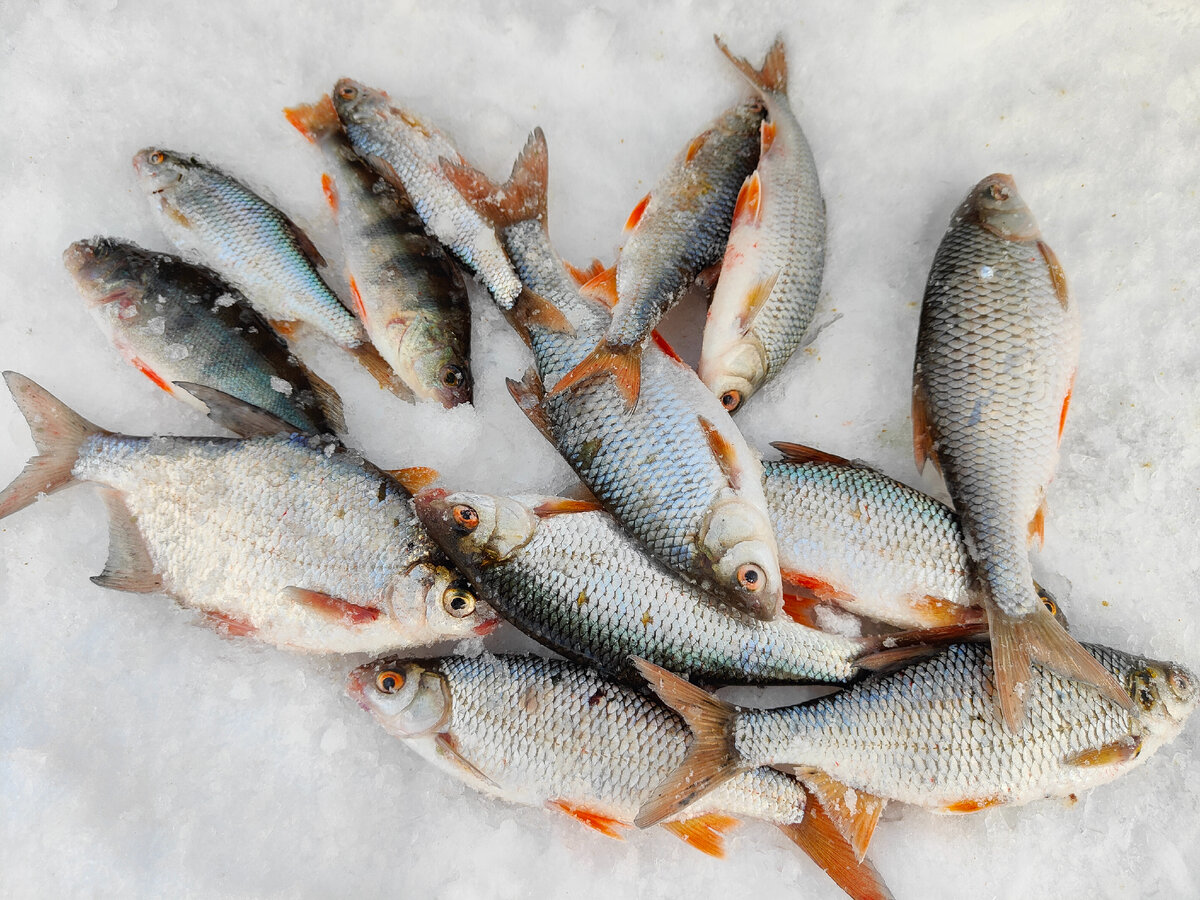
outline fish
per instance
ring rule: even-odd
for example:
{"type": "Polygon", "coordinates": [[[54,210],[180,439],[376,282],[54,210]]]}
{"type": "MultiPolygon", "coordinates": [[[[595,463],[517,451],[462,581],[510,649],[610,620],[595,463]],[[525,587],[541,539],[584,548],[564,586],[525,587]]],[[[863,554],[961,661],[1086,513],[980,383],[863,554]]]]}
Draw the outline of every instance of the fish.
{"type": "Polygon", "coordinates": [[[441,166],[442,159],[457,163],[464,161],[449,135],[413,113],[394,106],[387,94],[345,77],[335,83],[332,99],[350,142],[359,156],[397,188],[404,190],[427,228],[470,270],[477,274],[501,308],[510,310],[521,290],[521,283],[509,262],[493,231],[447,181],[441,166]]]}
{"type": "Polygon", "coordinates": [[[1032,662],[1039,662],[1065,676],[1093,684],[1114,701],[1133,711],[1132,701],[1114,677],[1061,628],[1036,596],[1028,546],[1043,530],[1046,488],[1053,476],[1079,353],[1079,312],[1068,291],[1065,275],[1010,175],[994,174],[977,183],[956,211],[935,255],[924,295],[913,374],[914,453],[919,470],[931,459],[940,470],[961,523],[969,554],[972,579],[981,586],[995,656],[997,699],[1011,728],[1020,729],[1032,662]]]}
{"type": "MultiPolygon", "coordinates": [[[[414,507],[425,530],[472,583],[480,597],[509,622],[545,646],[629,682],[640,682],[630,657],[635,655],[708,683],[761,684],[786,683],[846,683],[861,675],[859,660],[888,649],[890,658],[907,646],[913,654],[924,652],[934,632],[876,637],[851,637],[828,633],[786,620],[763,622],[704,593],[659,564],[602,509],[586,501],[530,495],[509,498],[430,487],[415,494],[414,507]]],[[[950,632],[961,639],[963,629],[950,632]]]]}
{"type": "Polygon", "coordinates": [[[244,438],[137,437],[112,433],[91,424],[29,378],[7,371],[4,378],[33,435],[39,453],[0,495],[0,520],[72,484],[88,481],[98,486],[109,516],[109,555],[103,572],[91,580],[102,587],[138,593],[162,593],[193,609],[225,634],[251,636],[275,646],[312,653],[377,653],[488,633],[499,623],[493,611],[477,600],[462,576],[450,567],[416,520],[409,493],[397,476],[415,486],[429,470],[388,473],[323,437],[296,433],[287,424],[236,399],[195,384],[185,386],[204,400],[214,417],[244,438]]]}
{"type": "MultiPolygon", "coordinates": [[[[422,659],[382,658],[353,670],[348,679],[348,693],[388,731],[426,760],[481,793],[510,803],[559,811],[602,834],[619,839],[654,786],[684,758],[689,738],[684,721],[647,693],[609,681],[593,670],[567,661],[515,655],[422,659]]],[[[764,768],[735,776],[682,816],[662,823],[667,830],[708,855],[724,857],[724,833],[750,818],[777,825],[853,897],[892,897],[872,864],[856,860],[852,851],[799,781],[772,769],[764,768]]]]}
{"type": "Polygon", "coordinates": [[[768,710],[742,709],[723,702],[674,675],[648,663],[638,665],[659,697],[687,720],[695,738],[686,757],[638,813],[639,828],[685,813],[688,806],[738,773],[768,765],[791,772],[810,784],[857,851],[865,852],[879,814],[888,800],[904,802],[941,812],[965,813],[1000,805],[1020,805],[1048,797],[1066,797],[1111,781],[1138,765],[1173,739],[1196,707],[1199,695],[1195,674],[1182,666],[1091,644],[1084,649],[1117,681],[1139,713],[1135,715],[1089,686],[1037,664],[1027,686],[1030,721],[1022,732],[1012,731],[995,705],[993,655],[987,643],[963,643],[889,674],[876,676],[838,693],[798,705],[768,710]],[[840,812],[830,798],[848,801],[840,812]]]}
{"type": "Polygon", "coordinates": [[[601,273],[584,288],[604,296],[605,284],[613,306],[611,321],[599,345],[558,383],[553,392],[561,392],[592,378],[613,377],[630,408],[637,403],[641,384],[640,360],[642,349],[657,323],[702,273],[723,260],[740,189],[758,162],[763,103],[751,98],[725,110],[681,152],[652,190],[635,206],[625,225],[626,239],[612,271],[601,273]]]}
{"type": "Polygon", "coordinates": [[[262,408],[304,432],[328,433],[345,431],[340,398],[334,389],[297,361],[284,343],[238,291],[209,269],[190,264],[177,256],[149,251],[133,243],[112,238],[75,241],[63,254],[64,263],[93,316],[125,360],[144,374],[152,383],[178,399],[207,413],[206,405],[175,383],[190,382],[202,384],[262,408]]]}
{"type": "Polygon", "coordinates": [[[166,237],[186,256],[200,260],[242,291],[247,300],[280,334],[289,339],[306,330],[317,333],[348,352],[383,386],[407,399],[407,391],[369,341],[363,327],[317,271],[326,261],[302,230],[283,213],[240,182],[200,160],[151,146],[138,152],[132,160],[139,182],[166,237]]]}
{"type": "Polygon", "coordinates": [[[439,242],[428,235],[406,194],[388,183],[355,155],[328,94],[316,103],[284,110],[290,123],[320,149],[326,168],[321,180],[324,195],[338,223],[354,311],[375,347],[416,397],[440,402],[447,408],[472,401],[472,381],[469,363],[470,311],[461,274],[439,242]]]}
{"type": "Polygon", "coordinates": [[[777,37],[760,69],[733,55],[719,37],[714,37],[718,47],[746,79],[766,107],[767,116],[760,129],[761,146],[757,167],[741,185],[726,249],[704,329],[698,374],[730,413],[739,408],[767,381],[779,372],[802,342],[814,317],[823,275],[826,239],[826,212],[813,153],[787,97],[787,62],[783,40],[777,37]]]}
{"type": "Polygon", "coordinates": [[[448,178],[494,228],[525,288],[507,317],[533,350],[534,366],[521,382],[509,380],[509,389],[528,418],[557,449],[605,508],[663,564],[759,619],[770,620],[780,614],[782,595],[777,550],[762,490],[760,461],[715,397],[703,385],[692,370],[666,347],[654,342],[643,354],[644,385],[637,408],[628,411],[617,386],[603,378],[553,396],[546,392],[592,350],[611,320],[607,307],[583,295],[550,241],[546,226],[547,148],[540,128],[528,140],[507,183],[500,187],[469,165],[446,165],[448,178]]]}

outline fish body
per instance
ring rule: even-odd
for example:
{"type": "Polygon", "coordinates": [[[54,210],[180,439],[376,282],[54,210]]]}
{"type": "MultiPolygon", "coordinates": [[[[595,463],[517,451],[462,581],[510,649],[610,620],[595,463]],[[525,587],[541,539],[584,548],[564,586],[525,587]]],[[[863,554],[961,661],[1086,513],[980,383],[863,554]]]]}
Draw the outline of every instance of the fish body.
{"type": "Polygon", "coordinates": [[[825,206],[811,149],[786,95],[787,67],[783,42],[777,39],[760,71],[735,56],[718,40],[718,45],[762,98],[768,115],[761,127],[761,149],[756,170],[742,184],[719,277],[707,319],[698,371],[701,378],[731,413],[783,367],[802,341],[814,316],[823,274],[826,235],[825,206]]]}
{"type": "Polygon", "coordinates": [[[1028,548],[1031,538],[1041,535],[1046,489],[1053,476],[1079,349],[1078,310],[1069,295],[1062,270],[1009,175],[992,175],[977,184],[956,212],[935,256],[924,296],[914,371],[914,438],[918,466],[935,459],[960,518],[971,560],[972,578],[981,585],[996,657],[998,698],[1012,727],[1020,727],[1023,690],[1034,659],[1066,675],[1096,684],[1117,702],[1130,702],[1118,683],[1052,620],[1036,594],[1028,548]]]}
{"type": "Polygon", "coordinates": [[[338,394],[297,362],[284,343],[238,291],[212,272],[175,256],[147,251],[129,242],[102,238],[75,242],[64,252],[64,262],[97,322],[124,358],[164,391],[206,412],[207,406],[175,383],[191,382],[209,386],[272,413],[304,432],[319,433],[344,429],[338,394]]]}
{"type": "Polygon", "coordinates": [[[5,376],[41,451],[0,497],[0,518],[79,480],[99,485],[110,516],[110,557],[98,585],[139,592],[164,592],[186,606],[196,608],[233,633],[250,634],[272,644],[309,652],[374,653],[470,635],[494,622],[494,615],[468,592],[418,524],[407,492],[394,478],[347,451],[313,436],[281,434],[242,439],[135,437],[108,433],[85,421],[28,379],[10,372],[5,376]]]}
{"type": "Polygon", "coordinates": [[[468,267],[481,278],[500,307],[510,309],[522,287],[494,233],[474,209],[450,186],[439,161],[462,162],[462,157],[448,135],[413,114],[393,106],[386,94],[349,79],[340,79],[331,97],[355,151],[382,175],[406,193],[426,227],[468,267]]]}
{"type": "Polygon", "coordinates": [[[459,188],[487,213],[526,289],[509,318],[526,337],[534,355],[535,369],[523,384],[509,383],[524,411],[561,453],[605,508],[663,564],[762,620],[776,617],[782,605],[777,553],[762,491],[760,461],[728,416],[687,365],[652,342],[643,355],[644,388],[634,409],[627,408],[619,387],[608,379],[592,380],[560,393],[545,393],[593,349],[610,322],[607,308],[583,295],[550,243],[545,224],[546,152],[540,129],[525,147],[509,183],[499,188],[473,169],[452,168],[459,188]]]}
{"type": "Polygon", "coordinates": [[[338,223],[354,310],[375,347],[416,397],[435,400],[448,407],[471,401],[472,385],[468,360],[470,313],[463,278],[441,245],[428,234],[406,195],[356,157],[328,95],[317,103],[286,110],[290,122],[320,149],[326,167],[321,186],[338,223]]]}
{"type": "Polygon", "coordinates": [[[858,675],[855,659],[877,646],[872,639],[834,635],[781,618],[767,623],[725,605],[658,564],[603,511],[576,501],[546,497],[500,497],[432,489],[418,493],[413,501],[424,528],[499,614],[544,645],[628,681],[638,680],[630,656],[637,656],[707,683],[841,683],[858,675]]]}

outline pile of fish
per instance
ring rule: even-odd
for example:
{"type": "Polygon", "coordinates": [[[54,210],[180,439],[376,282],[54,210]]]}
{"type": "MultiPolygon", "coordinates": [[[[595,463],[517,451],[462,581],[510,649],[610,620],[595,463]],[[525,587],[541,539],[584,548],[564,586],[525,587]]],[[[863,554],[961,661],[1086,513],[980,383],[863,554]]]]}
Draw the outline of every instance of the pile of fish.
{"type": "Polygon", "coordinates": [[[321,253],[287,215],[233,176],[183,153],[147,147],[132,162],[153,213],[182,256],[151,252],[113,237],[78,241],[63,254],[82,295],[120,353],[164,391],[203,410],[237,437],[139,437],[112,433],[87,421],[28,378],[9,372],[6,383],[29,424],[38,453],[0,497],[0,518],[79,481],[98,485],[109,514],[110,552],[98,585],[171,597],[225,633],[300,652],[378,656],[349,674],[349,693],[387,729],[437,766],[497,799],[560,809],[604,834],[660,825],[709,854],[723,854],[723,833],[745,818],[774,823],[854,898],[892,896],[865,853],[889,800],[955,813],[1073,794],[1117,777],[1176,736],[1200,696],[1195,675],[1180,665],[1076,641],[1052,598],[1034,583],[1028,547],[1041,533],[1078,356],[1079,318],[1062,269],[1009,175],[983,178],[955,211],[929,271],[916,350],[912,413],[916,462],[939,467],[954,510],[868,466],[795,443],[775,443],[784,458],[763,463],[730,417],[784,366],[809,333],[822,283],[826,221],[816,164],[788,97],[785,47],[777,40],[758,69],[716,41],[751,91],[691,140],[629,217],[615,265],[578,269],[560,259],[547,233],[548,144],[536,129],[503,183],[469,165],[448,135],[377,90],[347,79],[286,117],[320,154],[322,187],[340,233],[349,298],[330,287],[321,253]],[[342,347],[385,389],[410,402],[472,403],[467,271],[476,277],[529,347],[533,366],[507,384],[522,412],[573,468],[582,484],[570,497],[457,492],[429,468],[382,471],[346,444],[339,394],[303,360],[314,340],[342,347]],[[712,295],[697,373],[654,330],[665,311],[696,286],[712,295]],[[504,620],[566,659],[491,653],[420,659],[419,647],[492,633],[504,620]],[[799,705],[760,710],[731,706],[706,687],[823,683],[840,689],[799,705]]]}

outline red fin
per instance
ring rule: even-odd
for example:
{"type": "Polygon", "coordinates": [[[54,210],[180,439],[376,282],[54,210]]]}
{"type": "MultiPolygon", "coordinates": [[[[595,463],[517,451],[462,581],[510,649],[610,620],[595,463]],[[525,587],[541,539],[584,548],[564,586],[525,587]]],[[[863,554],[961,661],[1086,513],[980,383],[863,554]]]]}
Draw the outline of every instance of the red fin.
{"type": "Polygon", "coordinates": [[[604,509],[601,505],[593,501],[557,497],[548,499],[541,503],[533,509],[534,514],[540,518],[548,518],[556,515],[600,511],[604,509]]]}
{"type": "Polygon", "coordinates": [[[547,806],[557,809],[569,815],[585,825],[611,838],[623,840],[623,836],[619,829],[628,827],[628,824],[617,819],[576,806],[562,800],[553,800],[548,802],[547,806]]]}
{"type": "Polygon", "coordinates": [[[927,595],[909,599],[909,606],[924,627],[935,628],[958,625],[980,624],[986,621],[986,615],[981,607],[961,605],[942,598],[927,595]]]}
{"type": "Polygon", "coordinates": [[[760,158],[766,155],[773,143],[775,139],[777,131],[777,126],[775,120],[764,120],[761,125],[760,132],[760,158]]]}
{"type": "Polygon", "coordinates": [[[121,494],[115,490],[105,489],[102,493],[109,519],[109,547],[108,556],[102,573],[89,579],[95,584],[102,587],[137,593],[153,593],[163,590],[162,576],[155,571],[145,539],[137,526],[134,518],[121,494]]]}
{"type": "Polygon", "coordinates": [[[580,293],[585,296],[598,301],[610,308],[614,308],[618,301],[618,296],[616,286],[616,264],[599,272],[581,286],[580,293]]]}
{"type": "Polygon", "coordinates": [[[337,112],[330,97],[326,94],[316,103],[285,108],[283,112],[289,123],[311,142],[316,143],[318,138],[339,130],[341,126],[337,112]]]}
{"type": "Polygon", "coordinates": [[[771,442],[770,446],[779,451],[785,461],[800,463],[823,463],[837,466],[858,467],[855,463],[845,458],[801,444],[779,441],[781,442],[771,442]]]}
{"type": "Polygon", "coordinates": [[[1140,754],[1143,743],[1142,736],[1132,735],[1098,747],[1088,749],[1068,757],[1064,762],[1068,765],[1079,767],[1089,767],[1110,765],[1132,761],[1140,754]]]}
{"type": "Polygon", "coordinates": [[[812,599],[824,602],[829,602],[848,598],[845,594],[823,580],[813,576],[791,570],[781,570],[781,576],[786,583],[801,589],[812,599]]]}
{"type": "Polygon", "coordinates": [[[575,330],[564,314],[548,300],[524,287],[514,302],[510,315],[518,329],[527,333],[533,326],[558,333],[574,334],[575,330]]]}
{"type": "Polygon", "coordinates": [[[732,222],[734,227],[740,224],[748,224],[756,226],[761,222],[761,182],[757,169],[744,182],[739,192],[734,210],[732,222]]]}
{"type": "Polygon", "coordinates": [[[358,605],[322,592],[294,586],[289,586],[283,590],[288,599],[299,603],[320,614],[325,618],[340,624],[352,626],[369,623],[379,618],[381,612],[377,609],[358,605]]]}
{"type": "Polygon", "coordinates": [[[704,146],[711,136],[713,130],[709,129],[693,138],[686,150],[684,159],[685,163],[691,162],[704,146]]]}
{"type": "Polygon", "coordinates": [[[450,733],[442,732],[437,735],[434,742],[439,755],[451,760],[470,775],[480,780],[486,784],[496,786],[495,781],[487,776],[464,756],[456,739],[450,733]]]}
{"type": "Polygon", "coordinates": [[[336,186],[331,176],[327,173],[323,173],[321,179],[322,190],[325,198],[332,212],[336,215],[339,208],[338,196],[336,186]]]}
{"type": "Polygon", "coordinates": [[[157,386],[161,389],[170,394],[174,394],[173,387],[160,376],[147,364],[139,358],[135,356],[130,361],[137,369],[157,386]]]}
{"type": "Polygon", "coordinates": [[[779,825],[783,833],[799,847],[854,900],[895,900],[872,863],[857,860],[852,847],[840,833],[831,818],[810,794],[806,803],[804,817],[800,823],[779,825]]]}
{"type": "Polygon", "coordinates": [[[415,494],[436,482],[440,476],[437,470],[427,467],[416,466],[390,470],[386,471],[411,494],[415,494]]]}
{"type": "Polygon", "coordinates": [[[783,614],[798,624],[815,629],[820,628],[815,616],[816,608],[821,605],[821,601],[815,597],[805,597],[784,592],[782,609],[783,614]]]}
{"type": "Polygon", "coordinates": [[[626,232],[632,231],[637,226],[644,214],[651,200],[651,194],[647,193],[638,203],[634,208],[627,219],[624,228],[626,232]]]}
{"type": "Polygon", "coordinates": [[[725,858],[724,833],[740,825],[740,820],[732,817],[715,813],[704,815],[680,821],[662,823],[662,827],[674,834],[686,843],[707,854],[716,858],[725,858]]]}
{"type": "Polygon", "coordinates": [[[511,395],[525,415],[544,437],[553,445],[557,446],[550,424],[543,405],[544,396],[544,388],[535,370],[531,367],[520,382],[506,378],[506,384],[511,395]]]}
{"type": "Polygon", "coordinates": [[[593,259],[592,263],[588,267],[582,268],[578,268],[568,262],[564,261],[564,266],[575,281],[581,286],[602,273],[605,269],[604,264],[598,259],[593,259]]]}
{"type": "Polygon", "coordinates": [[[1045,498],[1043,497],[1028,526],[1028,540],[1031,544],[1036,538],[1040,546],[1044,546],[1044,531],[1045,525],[1046,503],[1045,498]]]}
{"type": "Polygon", "coordinates": [[[696,800],[735,776],[746,767],[737,754],[732,729],[738,709],[673,674],[640,658],[632,657],[632,661],[660,699],[684,718],[693,736],[688,752],[682,763],[655,792],[639,811],[634,823],[640,828],[646,828],[673,817],[696,800]]]}
{"type": "Polygon", "coordinates": [[[943,810],[950,813],[967,814],[1002,805],[1006,802],[997,796],[989,798],[969,798],[945,806],[943,810]]]}
{"type": "Polygon", "coordinates": [[[862,862],[874,831],[887,800],[865,792],[855,790],[823,772],[814,771],[800,776],[805,785],[810,788],[839,831],[851,845],[857,861],[862,862]]]}
{"type": "Polygon", "coordinates": [[[625,348],[613,348],[602,339],[595,349],[560,380],[547,395],[554,396],[576,386],[597,378],[612,377],[624,400],[627,408],[631,409],[635,406],[640,392],[641,346],[635,345],[625,348]]]}
{"type": "Polygon", "coordinates": [[[1049,269],[1050,276],[1057,298],[1064,310],[1069,307],[1069,293],[1065,274],[1053,250],[1044,242],[1044,241],[1038,240],[1038,247],[1049,269]]]}
{"type": "Polygon", "coordinates": [[[682,363],[686,365],[682,359],[674,350],[662,335],[657,330],[651,331],[651,337],[657,347],[669,357],[677,362],[682,363]]]}
{"type": "Polygon", "coordinates": [[[712,451],[733,490],[740,490],[742,477],[742,471],[736,457],[736,452],[730,442],[720,432],[715,425],[703,416],[698,416],[697,419],[712,451]]]}
{"type": "Polygon", "coordinates": [[[539,126],[530,136],[514,164],[510,177],[504,185],[498,186],[480,172],[464,164],[445,159],[441,160],[443,172],[460,194],[497,228],[503,228],[518,222],[536,219],[544,224],[546,213],[546,191],[548,180],[548,155],[544,134],[539,126]]]}
{"type": "Polygon", "coordinates": [[[359,289],[355,279],[352,274],[349,278],[349,286],[354,306],[354,311],[365,325],[367,319],[367,312],[359,289]]]}
{"type": "Polygon", "coordinates": [[[714,35],[714,40],[721,51],[743,75],[755,89],[761,92],[774,92],[786,94],[787,84],[787,69],[786,54],[782,39],[778,37],[768,51],[761,69],[756,69],[745,59],[734,56],[718,35],[714,35]]]}
{"type": "Polygon", "coordinates": [[[382,388],[389,390],[397,396],[409,402],[414,402],[415,398],[411,390],[401,381],[375,347],[366,340],[354,347],[346,348],[351,355],[366,369],[382,388]]]}
{"type": "Polygon", "coordinates": [[[294,338],[300,329],[302,324],[297,320],[280,320],[270,319],[269,323],[273,330],[286,339],[290,339],[294,338]]]}
{"type": "Polygon", "coordinates": [[[918,383],[914,383],[912,399],[912,413],[914,456],[918,472],[923,472],[927,461],[932,461],[940,473],[941,467],[936,454],[936,441],[928,414],[925,393],[918,383]]]}
{"type": "Polygon", "coordinates": [[[234,637],[254,636],[258,629],[247,621],[216,611],[204,611],[205,620],[221,634],[234,637]]]}
{"type": "Polygon", "coordinates": [[[1058,439],[1060,443],[1068,413],[1075,377],[1074,371],[1071,376],[1061,409],[1059,426],[1058,431],[1058,439]]]}

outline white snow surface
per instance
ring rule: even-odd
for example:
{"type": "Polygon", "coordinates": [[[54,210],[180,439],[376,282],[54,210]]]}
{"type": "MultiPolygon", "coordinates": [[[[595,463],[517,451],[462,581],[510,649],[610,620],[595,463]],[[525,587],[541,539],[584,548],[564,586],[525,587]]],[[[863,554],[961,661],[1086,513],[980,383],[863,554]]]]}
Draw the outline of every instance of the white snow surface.
{"type": "MultiPolygon", "coordinates": [[[[788,42],[791,96],[817,158],[829,215],[828,261],[818,321],[841,316],[737,417],[753,445],[784,438],[871,461],[903,480],[940,493],[935,477],[917,478],[910,453],[909,379],[924,278],[951,213],[974,182],[993,171],[1011,172],[1065,268],[1082,313],[1084,349],[1037,571],[1063,603],[1077,637],[1200,667],[1195,589],[1200,575],[1200,306],[1200,172],[1200,6],[1179,2],[790,2],[542,3],[286,2],[184,4],[52,1],[0,4],[0,294],[0,366],[30,375],[99,425],[133,433],[215,434],[217,429],[125,365],[91,321],[59,260],[70,241],[104,233],[166,250],[130,168],[131,154],[151,143],[203,156],[276,199],[335,261],[338,243],[320,193],[318,155],[283,120],[282,107],[315,99],[344,74],[377,86],[454,134],[468,160],[501,177],[535,125],[545,127],[551,154],[549,229],[561,253],[576,263],[612,258],[625,216],[681,147],[745,88],[711,43],[714,30],[756,61],[779,30],[788,42]]],[[[612,842],[558,813],[500,805],[423,764],[344,695],[344,674],[360,659],[312,659],[217,635],[167,599],[106,591],[88,582],[106,559],[106,525],[100,500],[85,486],[54,496],[0,523],[0,890],[5,896],[520,897],[841,897],[840,891],[774,829],[751,822],[732,835],[726,861],[710,860],[659,829],[612,842]]],[[[899,898],[1200,896],[1200,718],[1132,774],[1066,805],[1053,801],[953,818],[893,805],[878,829],[870,855],[899,898]]],[[[409,407],[377,389],[353,363],[325,350],[317,361],[345,396],[353,440],[382,466],[433,465],[451,486],[502,492],[561,489],[571,473],[511,402],[503,383],[527,368],[526,351],[480,290],[473,291],[476,408],[409,407]]],[[[34,447],[13,403],[0,397],[0,482],[15,475],[34,447]]],[[[703,313],[696,303],[672,315],[666,331],[694,361],[703,313]]],[[[513,635],[494,646],[528,646],[513,635]]]]}

